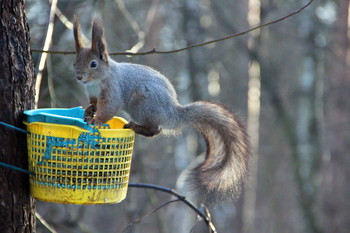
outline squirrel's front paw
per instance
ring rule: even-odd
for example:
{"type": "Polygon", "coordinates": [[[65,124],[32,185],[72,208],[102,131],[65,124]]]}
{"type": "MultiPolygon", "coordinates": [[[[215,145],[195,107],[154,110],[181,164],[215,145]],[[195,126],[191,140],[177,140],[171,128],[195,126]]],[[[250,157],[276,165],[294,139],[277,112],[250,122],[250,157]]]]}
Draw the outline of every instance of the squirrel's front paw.
{"type": "Polygon", "coordinates": [[[97,109],[96,105],[91,104],[85,109],[84,114],[84,121],[88,123],[89,124],[93,124],[94,122],[94,115],[97,110],[97,109]]]}
{"type": "Polygon", "coordinates": [[[103,122],[102,122],[95,118],[89,117],[88,118],[84,117],[84,121],[88,124],[95,125],[100,126],[98,125],[103,125],[103,122]]]}
{"type": "Polygon", "coordinates": [[[92,120],[91,123],[91,124],[99,126],[103,125],[105,122],[101,121],[100,119],[95,116],[92,120]]]}
{"type": "Polygon", "coordinates": [[[93,117],[89,116],[84,116],[84,120],[87,124],[91,125],[89,124],[94,124],[94,120],[93,117]]]}
{"type": "Polygon", "coordinates": [[[90,104],[85,110],[84,113],[84,117],[93,117],[97,110],[97,109],[96,105],[94,105],[90,104]]]}

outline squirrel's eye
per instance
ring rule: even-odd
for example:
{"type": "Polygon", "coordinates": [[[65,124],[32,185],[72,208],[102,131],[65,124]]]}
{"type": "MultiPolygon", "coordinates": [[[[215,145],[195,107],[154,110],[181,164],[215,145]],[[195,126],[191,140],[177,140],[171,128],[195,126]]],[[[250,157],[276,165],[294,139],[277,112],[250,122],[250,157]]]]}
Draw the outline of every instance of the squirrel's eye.
{"type": "Polygon", "coordinates": [[[92,62],[91,60],[90,67],[91,68],[96,68],[97,67],[97,63],[94,59],[92,62]]]}

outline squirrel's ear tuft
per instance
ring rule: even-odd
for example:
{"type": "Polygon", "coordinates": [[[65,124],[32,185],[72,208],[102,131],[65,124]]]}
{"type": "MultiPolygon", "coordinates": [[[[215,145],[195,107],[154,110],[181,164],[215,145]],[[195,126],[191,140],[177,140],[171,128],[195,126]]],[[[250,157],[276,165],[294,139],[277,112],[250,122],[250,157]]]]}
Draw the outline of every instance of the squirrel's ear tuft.
{"type": "Polygon", "coordinates": [[[91,51],[101,59],[99,60],[101,60],[107,64],[108,64],[108,58],[107,45],[106,41],[104,37],[104,32],[102,22],[100,18],[100,17],[95,16],[92,23],[92,34],[91,51]]]}
{"type": "Polygon", "coordinates": [[[73,29],[75,41],[76,52],[79,52],[80,49],[84,48],[85,44],[84,43],[84,39],[82,34],[81,33],[79,18],[75,15],[74,18],[74,25],[73,29]]]}

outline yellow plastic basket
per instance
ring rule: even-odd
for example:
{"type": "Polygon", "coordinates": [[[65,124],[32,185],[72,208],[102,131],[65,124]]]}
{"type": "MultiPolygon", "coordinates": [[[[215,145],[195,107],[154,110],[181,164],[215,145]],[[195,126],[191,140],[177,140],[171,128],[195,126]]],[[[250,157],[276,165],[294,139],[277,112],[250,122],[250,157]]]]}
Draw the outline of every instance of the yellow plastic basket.
{"type": "Polygon", "coordinates": [[[108,126],[96,127],[91,131],[76,126],[38,122],[26,123],[29,133],[27,137],[28,148],[29,170],[35,174],[30,177],[30,188],[32,196],[40,200],[59,203],[76,204],[94,204],[117,203],[125,199],[127,191],[131,163],[134,140],[134,132],[129,129],[123,129],[123,125],[126,124],[126,120],[116,117],[107,123],[108,126]]]}

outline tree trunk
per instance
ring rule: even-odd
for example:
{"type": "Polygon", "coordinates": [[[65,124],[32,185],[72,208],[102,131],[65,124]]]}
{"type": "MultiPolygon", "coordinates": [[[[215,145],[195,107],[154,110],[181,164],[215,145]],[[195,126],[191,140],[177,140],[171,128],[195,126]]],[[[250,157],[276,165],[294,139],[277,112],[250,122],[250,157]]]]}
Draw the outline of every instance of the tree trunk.
{"type": "MultiPolygon", "coordinates": [[[[33,64],[30,52],[30,45],[29,30],[25,15],[24,8],[24,0],[0,1],[0,66],[0,95],[2,99],[0,102],[0,121],[19,127],[23,128],[23,111],[32,108],[34,103],[34,75],[33,64]]],[[[17,232],[35,232],[35,204],[33,199],[29,194],[29,182],[28,175],[2,167],[0,169],[0,182],[1,186],[0,191],[0,232],[4,233],[17,232]]],[[[27,159],[26,136],[22,133],[0,126],[0,161],[12,165],[23,168],[27,168],[27,159]]]]}

